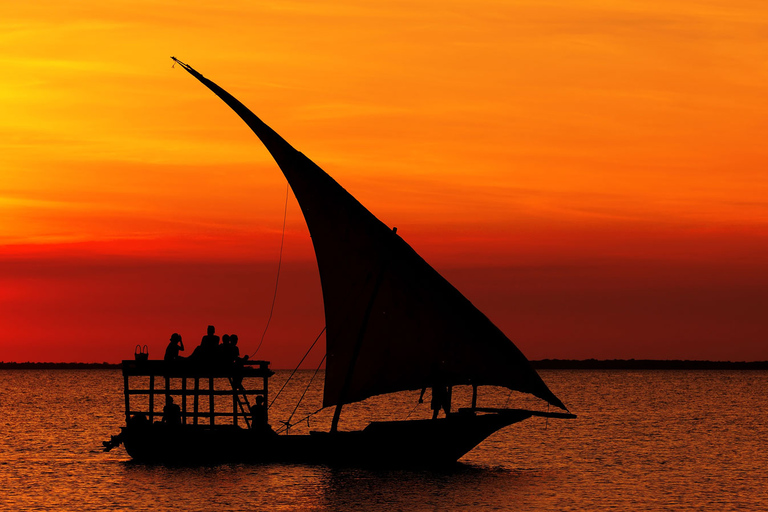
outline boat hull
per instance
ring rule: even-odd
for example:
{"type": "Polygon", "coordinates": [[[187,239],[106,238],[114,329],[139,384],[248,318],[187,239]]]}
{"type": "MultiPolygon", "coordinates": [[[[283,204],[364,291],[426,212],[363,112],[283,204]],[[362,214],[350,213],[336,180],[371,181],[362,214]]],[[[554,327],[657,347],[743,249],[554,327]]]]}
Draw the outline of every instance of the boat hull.
{"type": "Polygon", "coordinates": [[[439,466],[453,463],[493,433],[503,427],[524,420],[532,415],[527,411],[516,411],[515,413],[474,415],[463,414],[432,420],[374,422],[361,431],[342,431],[334,433],[314,432],[307,435],[277,435],[269,431],[256,432],[233,426],[206,427],[189,425],[171,426],[159,423],[140,427],[124,427],[123,440],[126,450],[133,459],[140,462],[189,463],[241,462],[254,463],[300,463],[367,466],[439,466]]]}

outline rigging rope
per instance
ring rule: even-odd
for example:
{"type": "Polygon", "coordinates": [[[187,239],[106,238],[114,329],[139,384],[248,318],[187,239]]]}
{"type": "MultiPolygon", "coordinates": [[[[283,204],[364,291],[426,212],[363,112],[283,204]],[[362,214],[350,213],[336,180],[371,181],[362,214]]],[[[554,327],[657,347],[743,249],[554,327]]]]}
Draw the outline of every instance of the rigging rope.
{"type": "Polygon", "coordinates": [[[279,396],[305,359],[309,354],[325,331],[327,327],[323,327],[323,328],[309,348],[291,374],[270,403],[268,408],[270,409],[279,396]]]}
{"type": "Polygon", "coordinates": [[[511,388],[508,393],[508,395],[504,405],[504,408],[506,408],[508,404],[512,394],[513,390],[511,388]]]}
{"type": "Polygon", "coordinates": [[[319,371],[319,370],[326,358],[327,354],[325,354],[321,360],[312,376],[309,381],[304,391],[298,401],[294,409],[287,420],[281,422],[284,423],[286,430],[291,428],[292,424],[290,422],[293,416],[298,409],[301,402],[309,389],[311,384],[319,371]]]}
{"type": "Polygon", "coordinates": [[[406,417],[405,420],[408,420],[413,412],[415,411],[422,402],[418,402],[418,400],[416,404],[411,410],[406,417]]]}
{"type": "MultiPolygon", "coordinates": [[[[297,424],[302,422],[306,419],[309,427],[309,418],[325,409],[325,407],[322,407],[309,414],[297,422],[297,424]]],[[[287,430],[287,428],[283,427],[282,427],[275,432],[279,434],[287,430]]]]}
{"type": "Polygon", "coordinates": [[[270,311],[267,322],[259,343],[256,349],[250,357],[253,358],[262,346],[264,339],[272,318],[276,301],[281,267],[285,233],[289,192],[289,185],[286,181],[286,192],[284,210],[284,217],[283,222],[280,248],[278,265],[274,292],[270,311]]]}

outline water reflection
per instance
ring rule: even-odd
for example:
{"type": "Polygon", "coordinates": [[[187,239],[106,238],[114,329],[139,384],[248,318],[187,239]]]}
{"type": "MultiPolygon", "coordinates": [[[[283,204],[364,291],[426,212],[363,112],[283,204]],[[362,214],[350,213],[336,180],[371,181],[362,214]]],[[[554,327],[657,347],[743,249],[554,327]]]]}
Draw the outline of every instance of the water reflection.
{"type": "MultiPolygon", "coordinates": [[[[155,466],[126,462],[120,487],[124,489],[128,486],[141,489],[145,499],[153,499],[153,509],[170,510],[183,503],[185,509],[205,509],[213,506],[225,510],[326,510],[330,511],[347,510],[486,510],[530,507],[532,498],[542,495],[542,488],[554,487],[561,474],[556,472],[477,467],[461,464],[444,471],[372,470],[318,466],[277,464],[253,465],[236,464],[201,467],[155,466]]],[[[136,508],[147,503],[133,503],[136,508]]]]}
{"type": "Polygon", "coordinates": [[[329,510],[434,510],[438,511],[451,510],[495,509],[504,510],[517,507],[526,503],[533,489],[538,487],[543,481],[556,479],[557,475],[547,475],[542,472],[509,470],[501,468],[478,468],[461,464],[448,471],[372,471],[353,469],[329,469],[322,478],[322,504],[329,510]]]}

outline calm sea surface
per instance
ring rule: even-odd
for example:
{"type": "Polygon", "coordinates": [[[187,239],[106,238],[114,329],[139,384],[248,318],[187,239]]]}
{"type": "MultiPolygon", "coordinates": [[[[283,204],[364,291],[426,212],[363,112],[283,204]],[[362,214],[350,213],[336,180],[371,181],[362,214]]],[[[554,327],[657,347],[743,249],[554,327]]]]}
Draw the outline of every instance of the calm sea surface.
{"type": "MultiPolygon", "coordinates": [[[[119,432],[123,419],[122,377],[119,371],[0,371],[0,510],[368,510],[750,510],[768,510],[768,371],[541,371],[541,376],[579,418],[575,420],[530,419],[499,431],[463,458],[458,466],[444,471],[379,471],[298,465],[225,465],[202,467],[148,466],[131,462],[122,447],[104,454],[100,442],[119,432]]],[[[341,428],[351,429],[370,420],[427,417],[428,405],[418,405],[416,391],[345,408],[341,428]]],[[[300,372],[270,411],[273,426],[288,417],[312,372],[300,372]]],[[[506,391],[493,389],[480,396],[480,405],[534,406],[535,402],[506,391]]],[[[311,385],[306,401],[292,419],[296,422],[319,407],[320,381],[311,385]]],[[[328,429],[330,410],[311,417],[310,429],[328,429]]],[[[279,371],[272,383],[273,395],[289,373],[279,371]]],[[[306,433],[306,419],[291,429],[290,433],[306,433]]],[[[454,407],[470,399],[457,393],[454,407]]]]}

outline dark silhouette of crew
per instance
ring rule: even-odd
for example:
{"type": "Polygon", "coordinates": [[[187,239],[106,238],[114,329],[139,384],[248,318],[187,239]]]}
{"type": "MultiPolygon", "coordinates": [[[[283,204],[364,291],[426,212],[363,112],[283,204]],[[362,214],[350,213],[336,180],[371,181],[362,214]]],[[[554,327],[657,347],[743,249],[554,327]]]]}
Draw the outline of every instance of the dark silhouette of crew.
{"type": "Polygon", "coordinates": [[[207,334],[202,337],[201,344],[197,347],[195,349],[190,357],[196,361],[212,361],[216,356],[219,344],[219,337],[215,333],[215,327],[210,324],[207,328],[207,334]]]}
{"type": "Polygon", "coordinates": [[[221,339],[222,343],[216,347],[215,359],[217,363],[224,364],[231,362],[230,355],[230,334],[224,334],[221,339]]]}
{"type": "Polygon", "coordinates": [[[264,396],[257,396],[254,405],[250,406],[251,418],[251,427],[255,433],[265,434],[274,433],[271,427],[268,423],[268,412],[264,396]]]}
{"type": "Polygon", "coordinates": [[[243,362],[248,360],[249,356],[247,355],[240,357],[240,350],[237,345],[238,341],[238,337],[235,333],[230,336],[230,356],[232,361],[242,364],[243,362]]]}
{"type": "MultiPolygon", "coordinates": [[[[432,411],[432,419],[437,419],[440,410],[443,409],[446,417],[450,414],[451,404],[452,386],[446,386],[442,379],[436,379],[431,387],[431,397],[430,408],[432,411]]],[[[421,390],[421,393],[419,399],[419,403],[423,403],[423,398],[426,391],[426,387],[421,390]]]]}
{"type": "Polygon", "coordinates": [[[179,406],[174,403],[173,399],[170,395],[166,395],[166,403],[163,409],[163,423],[170,425],[181,425],[181,411],[179,406]]]}
{"type": "Polygon", "coordinates": [[[235,333],[230,336],[230,343],[228,347],[227,356],[228,361],[232,361],[232,362],[236,361],[239,357],[240,352],[238,346],[237,348],[238,337],[235,333]]]}
{"type": "Polygon", "coordinates": [[[213,352],[219,344],[219,336],[215,335],[215,327],[210,324],[207,328],[207,334],[202,337],[201,344],[200,346],[213,352]]]}
{"type": "Polygon", "coordinates": [[[443,398],[442,407],[447,418],[451,411],[452,393],[452,386],[448,384],[445,390],[445,394],[443,398]]]}
{"type": "Polygon", "coordinates": [[[170,339],[170,342],[167,347],[165,353],[164,357],[164,361],[169,362],[181,359],[184,359],[179,354],[180,351],[185,351],[184,346],[182,341],[182,337],[177,333],[173,333],[170,339]]]}

